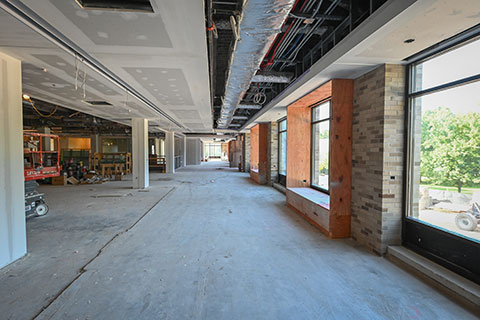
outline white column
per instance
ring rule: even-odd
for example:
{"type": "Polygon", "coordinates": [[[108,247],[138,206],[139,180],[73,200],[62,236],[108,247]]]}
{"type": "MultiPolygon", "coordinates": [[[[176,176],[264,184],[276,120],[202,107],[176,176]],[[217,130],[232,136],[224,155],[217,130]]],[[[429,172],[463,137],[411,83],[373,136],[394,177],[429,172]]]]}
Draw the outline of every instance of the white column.
{"type": "Polygon", "coordinates": [[[161,151],[160,147],[161,143],[160,142],[160,138],[156,138],[154,139],[155,149],[155,153],[158,157],[159,156],[161,155],[161,151]]]}
{"type": "Polygon", "coordinates": [[[90,136],[91,142],[91,152],[93,156],[93,153],[97,153],[100,152],[99,144],[100,142],[99,135],[97,134],[90,136]]]}
{"type": "Polygon", "coordinates": [[[166,169],[166,173],[174,173],[175,171],[175,152],[174,148],[175,143],[174,132],[170,131],[165,133],[165,147],[166,169]]]}
{"type": "Polygon", "coordinates": [[[183,166],[186,167],[187,165],[187,140],[186,136],[184,136],[183,141],[183,166]]]}
{"type": "Polygon", "coordinates": [[[18,259],[26,254],[26,236],[24,190],[23,153],[23,130],[22,105],[21,61],[0,53],[0,268],[18,259]]]}
{"type": "Polygon", "coordinates": [[[133,188],[137,189],[141,189],[148,188],[149,184],[148,150],[148,120],[140,118],[132,118],[132,151],[133,173],[132,171],[133,188]]]}

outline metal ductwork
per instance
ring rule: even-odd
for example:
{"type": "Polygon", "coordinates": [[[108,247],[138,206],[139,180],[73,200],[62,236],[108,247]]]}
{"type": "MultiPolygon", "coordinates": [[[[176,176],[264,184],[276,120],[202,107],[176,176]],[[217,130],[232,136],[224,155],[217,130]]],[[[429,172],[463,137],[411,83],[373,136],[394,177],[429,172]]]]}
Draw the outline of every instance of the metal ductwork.
{"type": "Polygon", "coordinates": [[[217,122],[218,128],[228,128],[232,120],[233,115],[238,105],[246,92],[266,53],[272,44],[277,34],[281,31],[281,27],[288,15],[292,7],[295,0],[249,0],[245,2],[243,13],[237,23],[239,30],[239,41],[236,42],[226,87],[225,99],[221,109],[220,117],[217,122]]]}
{"type": "Polygon", "coordinates": [[[256,83],[258,82],[279,83],[289,83],[293,77],[293,73],[280,72],[272,71],[258,71],[254,77],[252,78],[252,82],[256,83]]]}

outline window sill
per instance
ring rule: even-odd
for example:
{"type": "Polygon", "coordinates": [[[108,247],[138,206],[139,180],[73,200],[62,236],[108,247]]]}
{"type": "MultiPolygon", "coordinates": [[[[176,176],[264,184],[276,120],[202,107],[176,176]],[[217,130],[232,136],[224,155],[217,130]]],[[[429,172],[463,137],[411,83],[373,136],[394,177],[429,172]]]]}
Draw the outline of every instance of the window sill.
{"type": "Polygon", "coordinates": [[[318,205],[327,210],[330,210],[330,197],[329,195],[319,191],[312,188],[288,188],[286,189],[318,205]]]}

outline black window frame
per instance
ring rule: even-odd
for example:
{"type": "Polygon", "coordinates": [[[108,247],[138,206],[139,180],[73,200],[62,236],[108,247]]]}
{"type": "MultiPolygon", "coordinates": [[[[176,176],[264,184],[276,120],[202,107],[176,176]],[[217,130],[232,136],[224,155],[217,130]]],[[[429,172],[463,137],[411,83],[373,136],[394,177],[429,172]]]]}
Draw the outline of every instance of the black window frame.
{"type": "Polygon", "coordinates": [[[330,195],[330,172],[331,158],[330,145],[330,141],[328,145],[328,165],[329,169],[328,180],[328,184],[329,188],[327,189],[323,188],[320,186],[313,184],[314,170],[313,161],[314,163],[314,129],[313,131],[314,125],[319,123],[329,121],[329,139],[330,139],[331,133],[332,108],[331,97],[318,102],[310,107],[311,109],[311,137],[310,160],[310,187],[323,193],[330,195]],[[324,104],[325,103],[329,103],[329,117],[322,119],[313,121],[313,116],[316,108],[324,104]]]}
{"type": "Polygon", "coordinates": [[[478,254],[480,246],[477,242],[441,228],[411,217],[411,202],[413,183],[414,155],[413,151],[414,143],[413,123],[414,119],[413,104],[414,99],[426,95],[450,89],[467,84],[480,81],[480,74],[453,81],[417,91],[414,91],[414,69],[416,65],[476,40],[480,40],[480,24],[420,52],[406,59],[408,63],[406,75],[405,110],[405,139],[404,178],[402,233],[402,245],[480,285],[480,258],[478,254]]]}
{"type": "MultiPolygon", "coordinates": [[[[286,174],[284,175],[280,173],[281,152],[281,145],[280,143],[281,139],[281,135],[283,132],[286,136],[287,134],[287,117],[284,117],[278,120],[277,119],[278,127],[278,183],[284,186],[286,186],[287,167],[286,168],[287,162],[286,164],[287,159],[285,162],[285,172],[286,174]],[[285,130],[281,130],[281,125],[280,125],[284,120],[285,122],[285,130]]],[[[285,148],[286,150],[287,146],[285,143],[285,148]]],[[[287,154],[284,156],[287,157],[287,154]]]]}

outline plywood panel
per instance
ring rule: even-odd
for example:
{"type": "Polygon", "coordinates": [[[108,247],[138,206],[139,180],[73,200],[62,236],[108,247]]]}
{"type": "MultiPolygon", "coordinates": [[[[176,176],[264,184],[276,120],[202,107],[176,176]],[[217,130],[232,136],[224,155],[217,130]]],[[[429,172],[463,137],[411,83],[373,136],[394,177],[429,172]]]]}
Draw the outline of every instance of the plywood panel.
{"type": "Polygon", "coordinates": [[[251,160],[250,175],[253,180],[260,184],[265,184],[267,180],[267,169],[268,155],[267,153],[268,125],[263,123],[255,126],[251,128],[250,143],[251,153],[250,158],[251,160]]]}
{"type": "Polygon", "coordinates": [[[311,109],[307,106],[302,107],[298,106],[296,107],[288,107],[287,112],[287,187],[310,187],[310,159],[311,137],[311,109]]]}
{"type": "MultiPolygon", "coordinates": [[[[323,218],[329,218],[328,223],[323,223],[320,229],[332,238],[342,238],[350,236],[351,177],[351,151],[353,91],[353,80],[333,79],[288,106],[287,111],[287,188],[310,187],[311,149],[311,107],[331,97],[332,113],[330,140],[330,208],[328,215],[324,214],[323,218]]],[[[298,210],[310,220],[315,221],[314,217],[308,213],[308,208],[298,205],[298,199],[287,195],[287,203],[298,210]]],[[[317,225],[321,225],[316,221],[317,225]]]]}
{"type": "Polygon", "coordinates": [[[259,125],[255,125],[257,126],[252,127],[250,131],[250,167],[251,171],[258,172],[259,152],[259,125]]]}
{"type": "Polygon", "coordinates": [[[309,107],[321,101],[329,98],[332,94],[332,81],[330,81],[315,89],[301,98],[295,101],[295,102],[288,106],[288,108],[303,107],[309,107]]]}
{"type": "Polygon", "coordinates": [[[336,79],[332,81],[332,117],[330,141],[330,153],[331,157],[330,174],[330,205],[331,209],[330,231],[333,237],[339,238],[350,236],[351,189],[352,155],[352,121],[353,99],[353,80],[336,79]]]}

